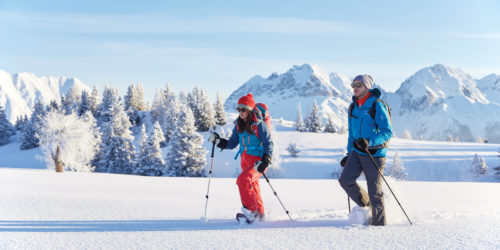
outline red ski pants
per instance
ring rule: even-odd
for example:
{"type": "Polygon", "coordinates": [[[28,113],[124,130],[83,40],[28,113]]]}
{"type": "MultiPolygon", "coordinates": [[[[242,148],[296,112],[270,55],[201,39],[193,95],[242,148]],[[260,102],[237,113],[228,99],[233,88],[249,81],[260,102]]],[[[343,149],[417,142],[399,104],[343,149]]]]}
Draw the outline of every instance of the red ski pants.
{"type": "Polygon", "coordinates": [[[238,185],[241,201],[244,207],[245,207],[251,211],[258,211],[258,213],[264,213],[264,210],[262,198],[260,194],[259,178],[262,174],[254,169],[254,162],[261,160],[261,157],[257,156],[250,155],[245,152],[243,152],[241,156],[241,164],[242,172],[237,178],[236,184],[238,185]]]}

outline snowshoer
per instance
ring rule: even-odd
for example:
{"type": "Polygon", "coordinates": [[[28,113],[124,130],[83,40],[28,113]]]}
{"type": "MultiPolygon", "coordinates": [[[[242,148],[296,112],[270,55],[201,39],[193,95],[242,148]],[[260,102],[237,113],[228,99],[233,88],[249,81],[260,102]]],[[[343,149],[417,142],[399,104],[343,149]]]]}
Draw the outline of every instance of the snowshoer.
{"type": "Polygon", "coordinates": [[[373,88],[373,78],[368,75],[359,75],[354,78],[351,86],[354,92],[352,109],[349,113],[348,120],[348,140],[347,147],[348,155],[342,159],[341,164],[344,168],[339,179],[340,184],[350,197],[359,207],[355,209],[356,213],[365,213],[361,215],[354,215],[355,217],[368,219],[367,224],[374,225],[385,225],[386,223],[381,177],[378,171],[377,167],[366,152],[370,152],[380,168],[380,173],[383,173],[383,169],[385,165],[385,158],[389,141],[392,135],[392,129],[388,107],[379,99],[381,93],[379,89],[373,88]],[[356,183],[356,179],[360,176],[363,171],[365,175],[369,194],[356,183]],[[370,110],[373,105],[375,108],[375,115],[372,117],[370,110]],[[371,212],[371,221],[368,217],[371,212]]]}
{"type": "Polygon", "coordinates": [[[238,99],[237,111],[239,112],[239,116],[235,122],[235,126],[229,139],[220,138],[218,134],[214,132],[210,136],[209,141],[216,144],[216,146],[222,149],[232,149],[239,145],[239,150],[237,156],[241,156],[241,167],[242,171],[238,177],[236,183],[239,189],[242,206],[242,213],[238,216],[244,215],[247,223],[251,223],[256,219],[263,220],[265,216],[263,202],[260,193],[259,178],[266,170],[271,163],[273,148],[273,143],[269,126],[261,119],[259,119],[260,115],[256,115],[256,112],[260,112],[256,107],[254,97],[250,93],[238,99]]]}

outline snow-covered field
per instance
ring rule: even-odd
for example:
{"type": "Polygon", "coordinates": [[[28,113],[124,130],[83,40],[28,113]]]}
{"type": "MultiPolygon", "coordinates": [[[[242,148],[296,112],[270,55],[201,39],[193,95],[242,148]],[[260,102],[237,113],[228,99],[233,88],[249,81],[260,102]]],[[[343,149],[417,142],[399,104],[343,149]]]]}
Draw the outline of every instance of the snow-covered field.
{"type": "Polygon", "coordinates": [[[207,213],[208,222],[201,220],[205,206],[208,178],[187,178],[151,177],[75,172],[56,173],[46,169],[34,156],[40,153],[38,149],[19,151],[17,142],[0,147],[0,244],[2,249],[246,249],[448,249],[495,249],[500,247],[500,183],[491,168],[499,165],[498,144],[487,144],[417,141],[393,139],[386,165],[391,166],[394,154],[398,152],[408,173],[408,181],[397,181],[387,177],[390,184],[414,225],[409,224],[389,191],[385,189],[388,223],[385,227],[360,226],[348,219],[347,198],[337,181],[331,177],[337,166],[345,147],[346,135],[318,133],[296,133],[287,122],[280,124],[275,121],[278,150],[282,158],[278,175],[271,179],[271,183],[295,221],[290,221],[265,180],[261,180],[261,188],[268,220],[251,225],[238,225],[233,218],[241,206],[234,176],[239,163],[233,159],[235,152],[216,152],[207,213]],[[487,175],[477,177],[469,172],[474,154],[482,155],[490,169],[487,175]],[[290,142],[297,142],[301,151],[298,158],[291,158],[285,150],[290,142]]]}

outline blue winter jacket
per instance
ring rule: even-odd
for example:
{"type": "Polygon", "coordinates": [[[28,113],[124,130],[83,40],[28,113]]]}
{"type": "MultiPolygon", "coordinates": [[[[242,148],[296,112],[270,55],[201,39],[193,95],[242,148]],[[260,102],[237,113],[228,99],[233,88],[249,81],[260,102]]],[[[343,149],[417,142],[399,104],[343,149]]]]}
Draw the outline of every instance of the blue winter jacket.
{"type": "MultiPolygon", "coordinates": [[[[226,149],[234,149],[238,145],[240,146],[238,154],[235,159],[241,154],[245,151],[248,154],[261,157],[265,154],[268,154],[272,159],[273,146],[273,142],[271,138],[271,133],[269,128],[264,121],[259,121],[253,123],[252,128],[258,132],[258,137],[255,133],[249,134],[245,131],[242,133],[238,132],[236,125],[233,130],[232,134],[228,141],[226,149]]],[[[234,123],[237,124],[237,122],[234,123]]]]}
{"type": "Polygon", "coordinates": [[[388,111],[385,105],[380,102],[376,102],[375,106],[376,110],[374,120],[370,115],[369,111],[375,101],[380,97],[381,93],[379,89],[375,88],[370,90],[371,94],[362,106],[359,108],[356,102],[356,97],[353,96],[353,100],[354,106],[352,112],[352,116],[348,114],[348,130],[349,132],[347,148],[348,154],[353,150],[361,154],[366,155],[368,154],[356,150],[353,145],[354,141],[359,138],[364,138],[369,141],[369,145],[368,149],[376,150],[376,153],[372,153],[373,156],[381,157],[385,157],[390,139],[392,135],[392,128],[388,111]],[[379,128],[377,130],[376,123],[379,128]]]}

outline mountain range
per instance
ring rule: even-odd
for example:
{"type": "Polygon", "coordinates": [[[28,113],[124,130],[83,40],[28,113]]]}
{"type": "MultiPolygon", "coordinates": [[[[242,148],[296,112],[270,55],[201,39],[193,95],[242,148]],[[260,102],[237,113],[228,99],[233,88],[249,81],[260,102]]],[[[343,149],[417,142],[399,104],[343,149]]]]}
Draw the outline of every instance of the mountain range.
{"type": "MultiPolygon", "coordinates": [[[[377,82],[373,85],[381,90],[382,98],[391,106],[393,128],[396,136],[402,136],[406,129],[414,139],[437,140],[457,139],[463,141],[476,141],[479,137],[486,138],[491,142],[500,143],[500,75],[491,74],[479,79],[474,79],[468,74],[457,68],[439,64],[419,70],[404,81],[395,92],[387,92],[377,82]]],[[[331,117],[339,130],[347,129],[347,109],[352,99],[351,79],[338,73],[327,73],[315,65],[305,64],[292,66],[289,70],[283,73],[273,73],[267,77],[256,75],[236,89],[226,100],[224,105],[227,112],[234,112],[239,98],[248,93],[252,93],[257,102],[267,103],[273,118],[296,121],[299,106],[304,119],[311,109],[312,103],[316,101],[324,121],[331,117]]],[[[47,105],[52,100],[58,100],[72,88],[90,91],[89,87],[76,78],[56,77],[38,77],[31,73],[18,73],[12,75],[0,69],[0,103],[6,110],[7,116],[13,123],[19,115],[30,114],[36,99],[47,105]]]]}
{"type": "MultiPolygon", "coordinates": [[[[376,81],[374,86],[380,89],[382,93],[381,98],[387,102],[391,108],[393,128],[396,135],[403,135],[406,129],[414,139],[435,140],[446,140],[475,141],[480,137],[491,142],[500,143],[500,76],[492,74],[478,80],[473,79],[470,75],[457,68],[437,64],[430,67],[423,68],[405,80],[394,93],[385,91],[376,81]]],[[[268,77],[255,76],[243,84],[228,97],[225,103],[226,110],[234,110],[238,98],[248,93],[252,93],[258,102],[263,102],[269,105],[271,115],[278,118],[295,121],[297,117],[297,105],[300,103],[303,118],[307,115],[314,99],[318,104],[325,121],[331,113],[338,127],[344,129],[347,125],[347,108],[352,100],[351,79],[336,73],[326,74],[317,66],[306,64],[300,66],[294,66],[282,74],[273,73],[268,77]]]]}
{"type": "Polygon", "coordinates": [[[53,100],[60,101],[62,94],[66,94],[70,89],[74,88],[80,91],[85,90],[90,92],[91,89],[86,85],[76,78],[56,77],[49,76],[47,77],[38,77],[32,73],[17,73],[12,75],[7,72],[0,70],[0,104],[5,108],[7,117],[13,124],[19,116],[26,115],[30,115],[33,107],[36,101],[39,101],[44,104],[48,104],[53,100]]]}

